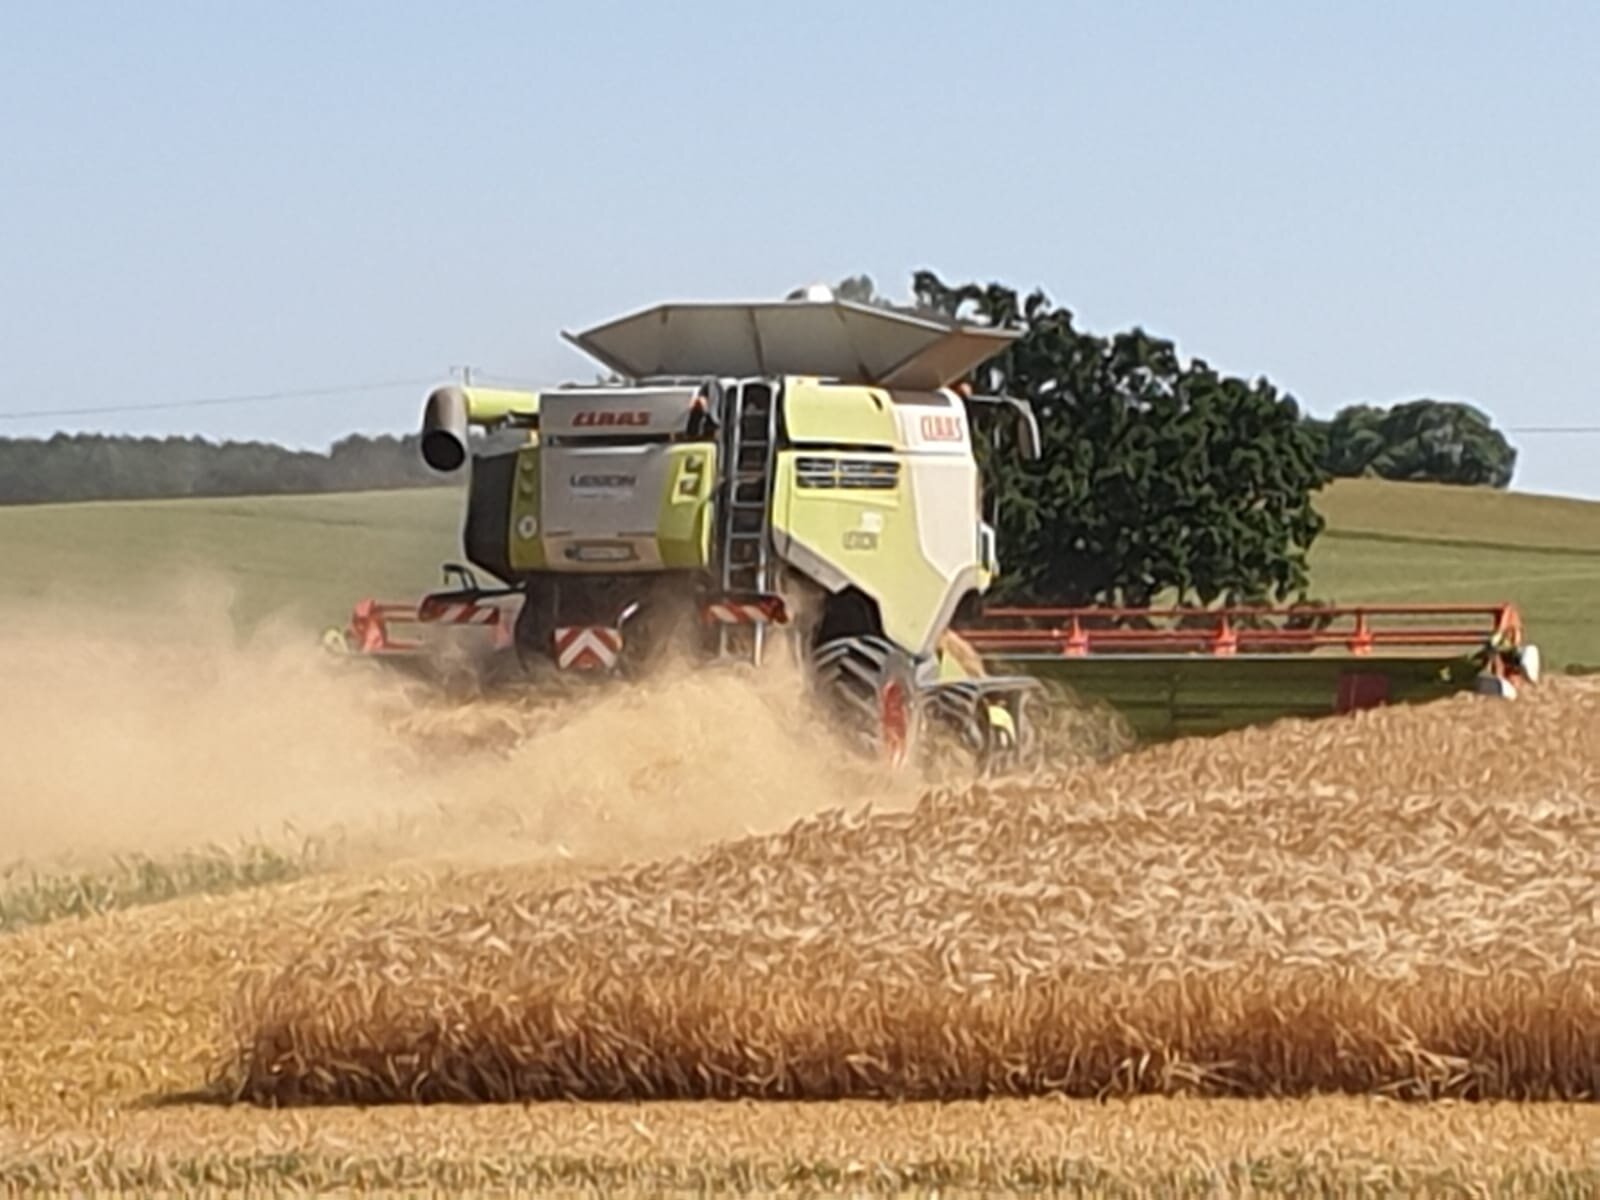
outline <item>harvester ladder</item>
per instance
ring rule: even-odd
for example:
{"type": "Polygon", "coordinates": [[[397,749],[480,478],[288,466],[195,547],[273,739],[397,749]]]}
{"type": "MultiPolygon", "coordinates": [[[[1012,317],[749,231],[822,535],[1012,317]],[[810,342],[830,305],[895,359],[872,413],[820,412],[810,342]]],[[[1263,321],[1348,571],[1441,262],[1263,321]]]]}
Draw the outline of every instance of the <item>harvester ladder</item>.
{"type": "MultiPolygon", "coordinates": [[[[720,557],[720,582],[724,593],[768,593],[772,585],[771,508],[773,471],[777,439],[778,392],[773,382],[757,379],[738,382],[725,389],[726,405],[722,430],[722,455],[727,466],[723,485],[720,557]]],[[[759,665],[764,651],[765,627],[758,623],[748,629],[751,658],[759,665]]],[[[719,653],[727,655],[744,630],[724,625],[719,632],[719,653]]]]}

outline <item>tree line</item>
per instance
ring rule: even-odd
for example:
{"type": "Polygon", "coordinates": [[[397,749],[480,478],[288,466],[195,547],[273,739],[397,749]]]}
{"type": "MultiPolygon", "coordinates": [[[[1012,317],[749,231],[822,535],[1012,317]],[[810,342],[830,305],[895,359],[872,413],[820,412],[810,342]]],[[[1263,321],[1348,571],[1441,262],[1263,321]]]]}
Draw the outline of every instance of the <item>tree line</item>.
{"type": "Polygon", "coordinates": [[[1370,476],[1399,481],[1421,481],[1504,488],[1512,482],[1518,452],[1482,411],[1463,403],[1420,399],[1385,408],[1367,405],[1348,405],[1329,421],[1306,420],[1316,441],[1319,463],[1331,476],[1346,477],[1370,476]]]}
{"type": "Polygon", "coordinates": [[[421,462],[418,436],[352,435],[338,441],[326,452],[295,450],[265,442],[214,442],[196,437],[147,437],[63,433],[44,439],[0,439],[0,504],[328,492],[428,486],[445,482],[421,462]]]}

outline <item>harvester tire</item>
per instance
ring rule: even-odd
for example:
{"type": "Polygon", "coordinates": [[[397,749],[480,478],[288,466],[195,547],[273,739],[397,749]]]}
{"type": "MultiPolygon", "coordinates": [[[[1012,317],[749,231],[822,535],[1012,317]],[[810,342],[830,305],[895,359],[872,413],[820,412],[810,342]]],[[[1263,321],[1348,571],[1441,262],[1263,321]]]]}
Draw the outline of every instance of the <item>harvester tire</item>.
{"type": "Polygon", "coordinates": [[[1028,772],[1042,765],[1043,747],[1034,706],[1035,698],[1025,690],[1010,696],[1008,701],[999,699],[979,705],[986,733],[982,767],[984,775],[999,775],[1028,772]]]}
{"type": "Polygon", "coordinates": [[[922,699],[910,660],[904,652],[885,639],[869,636],[835,638],[817,647],[812,660],[814,678],[823,695],[838,714],[849,732],[860,739],[874,758],[897,770],[915,761],[921,741],[923,718],[922,699]]]}
{"type": "Polygon", "coordinates": [[[980,778],[1030,770],[1040,760],[1040,739],[1032,707],[1030,689],[1021,688],[996,691],[984,687],[984,681],[940,683],[930,692],[930,710],[955,746],[959,746],[980,778]]]}

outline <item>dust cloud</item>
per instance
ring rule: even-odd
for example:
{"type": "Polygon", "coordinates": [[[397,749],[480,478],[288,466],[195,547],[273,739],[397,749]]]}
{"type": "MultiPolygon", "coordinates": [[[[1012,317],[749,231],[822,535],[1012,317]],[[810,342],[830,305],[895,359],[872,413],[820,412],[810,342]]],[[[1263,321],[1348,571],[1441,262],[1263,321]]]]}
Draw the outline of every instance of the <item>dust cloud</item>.
{"type": "Polygon", "coordinates": [[[646,682],[581,688],[558,698],[534,694],[453,702],[364,662],[342,663],[321,652],[315,631],[271,620],[246,634],[235,629],[225,584],[187,580],[160,603],[90,607],[72,599],[0,614],[0,863],[86,862],[129,853],[159,855],[202,846],[311,838],[335,844],[350,858],[452,857],[509,861],[553,855],[599,861],[665,855],[723,837],[770,831],[824,807],[909,804],[915,790],[849,758],[808,708],[790,668],[666,670],[646,682]]]}

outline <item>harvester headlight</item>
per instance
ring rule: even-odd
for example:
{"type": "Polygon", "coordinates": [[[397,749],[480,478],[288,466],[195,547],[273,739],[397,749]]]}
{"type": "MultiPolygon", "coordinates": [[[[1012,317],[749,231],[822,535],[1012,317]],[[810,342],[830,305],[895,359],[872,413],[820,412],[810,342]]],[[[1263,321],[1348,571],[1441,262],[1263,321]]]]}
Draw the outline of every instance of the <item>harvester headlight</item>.
{"type": "Polygon", "coordinates": [[[520,517],[516,524],[516,531],[518,538],[525,541],[534,539],[538,534],[539,527],[537,518],[530,514],[520,517]]]}

